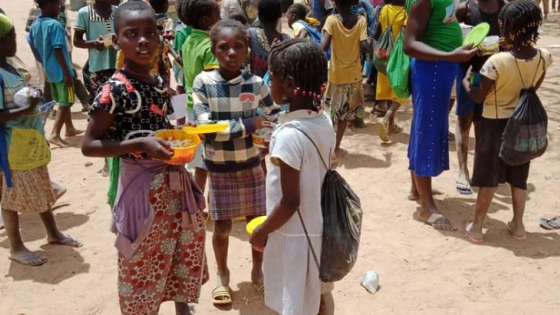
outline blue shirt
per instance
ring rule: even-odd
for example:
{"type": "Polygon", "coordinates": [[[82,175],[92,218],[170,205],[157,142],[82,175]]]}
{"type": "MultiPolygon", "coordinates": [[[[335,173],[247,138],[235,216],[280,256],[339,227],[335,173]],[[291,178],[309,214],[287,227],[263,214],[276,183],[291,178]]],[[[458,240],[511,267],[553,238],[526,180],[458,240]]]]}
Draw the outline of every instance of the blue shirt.
{"type": "Polygon", "coordinates": [[[57,20],[53,18],[40,16],[33,24],[30,31],[33,39],[33,44],[41,57],[46,74],[50,83],[58,83],[64,81],[64,74],[55,54],[55,49],[61,49],[63,53],[66,65],[70,75],[74,76],[73,68],[70,61],[69,50],[66,39],[66,32],[61,23],[57,20]]]}
{"type": "MultiPolygon", "coordinates": [[[[112,11],[110,19],[106,20],[99,16],[95,11],[92,4],[79,9],[77,20],[74,28],[85,32],[87,42],[95,40],[100,36],[110,34],[114,34],[114,13],[118,6],[112,6],[112,11]]],[[[117,54],[116,50],[112,47],[105,47],[101,52],[96,49],[89,49],[89,67],[91,73],[101,71],[115,69],[117,54]]]]}

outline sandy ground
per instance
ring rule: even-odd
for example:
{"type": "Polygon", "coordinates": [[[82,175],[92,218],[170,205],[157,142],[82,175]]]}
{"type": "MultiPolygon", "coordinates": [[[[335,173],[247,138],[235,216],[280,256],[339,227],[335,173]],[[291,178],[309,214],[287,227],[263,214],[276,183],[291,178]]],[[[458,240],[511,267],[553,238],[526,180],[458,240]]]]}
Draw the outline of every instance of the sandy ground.
{"type": "MultiPolygon", "coordinates": [[[[509,188],[501,185],[492,204],[487,221],[486,243],[474,246],[459,232],[439,232],[412,219],[418,204],[405,200],[410,185],[406,154],[409,133],[405,132],[394,137],[392,143],[382,146],[370,117],[367,128],[345,136],[342,144],[351,152],[339,170],[360,196],[365,214],[359,259],[354,269],[335,289],[336,314],[496,314],[557,314],[560,307],[560,234],[540,229],[538,222],[539,217],[560,214],[558,187],[560,183],[559,148],[560,102],[557,91],[560,80],[560,52],[551,48],[556,59],[539,93],[549,113],[549,148],[547,153],[533,163],[529,180],[529,198],[525,215],[528,240],[522,243],[515,241],[508,235],[505,224],[512,215],[509,188]],[[380,275],[381,289],[374,295],[367,293],[359,284],[362,273],[373,269],[380,275]]],[[[21,216],[22,233],[27,246],[49,260],[44,266],[32,268],[8,261],[8,242],[4,231],[0,231],[0,314],[5,315],[70,315],[119,314],[116,281],[116,251],[113,246],[114,235],[109,232],[110,210],[106,203],[107,179],[96,172],[103,166],[102,160],[83,157],[79,151],[80,138],[73,138],[74,148],[53,150],[53,158],[49,167],[52,179],[66,186],[69,192],[57,204],[56,219],[61,230],[82,240],[86,245],[79,249],[46,245],[45,233],[38,216],[21,216]],[[85,167],[91,161],[93,166],[85,167]]],[[[200,302],[196,307],[196,314],[221,314],[266,315],[271,314],[250,284],[250,249],[242,223],[236,223],[230,244],[230,267],[232,272],[233,306],[227,309],[217,309],[211,303],[211,292],[215,278],[204,286],[200,302]]],[[[454,144],[451,145],[451,169],[435,180],[435,186],[445,192],[437,201],[442,210],[459,228],[471,217],[476,196],[462,196],[455,192],[454,180],[457,167],[454,144]]],[[[2,6],[16,23],[20,56],[34,72],[34,63],[22,31],[32,0],[2,1],[2,6]]],[[[541,47],[560,43],[560,16],[553,13],[543,27],[541,47]]],[[[410,128],[411,107],[406,105],[398,114],[398,119],[406,131],[410,128]]],[[[86,128],[86,116],[76,111],[73,116],[78,127],[86,128]]],[[[85,50],[75,50],[74,60],[81,65],[86,58],[85,50]]],[[[211,274],[216,271],[211,244],[207,243],[211,274]]],[[[161,314],[173,314],[172,303],[162,305],[161,314]]],[[[53,126],[51,120],[46,128],[49,132],[53,126]]],[[[208,238],[213,229],[209,225],[208,238]]],[[[451,114],[453,127],[455,116],[451,114]]],[[[472,166],[472,150],[469,158],[472,166]]]]}

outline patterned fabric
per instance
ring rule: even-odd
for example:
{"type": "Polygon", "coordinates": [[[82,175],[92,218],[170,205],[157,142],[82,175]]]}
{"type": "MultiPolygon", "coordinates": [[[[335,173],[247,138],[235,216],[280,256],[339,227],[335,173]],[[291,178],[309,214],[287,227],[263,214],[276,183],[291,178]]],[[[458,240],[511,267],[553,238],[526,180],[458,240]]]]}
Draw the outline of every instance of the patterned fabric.
{"type": "Polygon", "coordinates": [[[207,168],[212,172],[227,172],[245,169],[254,165],[255,159],[259,160],[258,151],[253,145],[251,134],[256,130],[252,120],[257,114],[257,110],[261,102],[265,107],[272,108],[274,104],[270,96],[268,88],[261,78],[253,75],[246,71],[242,71],[241,75],[229,81],[224,80],[217,70],[210,72],[204,72],[196,77],[193,87],[193,98],[195,106],[195,120],[200,121],[220,121],[229,123],[228,129],[220,133],[206,135],[204,146],[204,157],[207,168]]]}
{"type": "Polygon", "coordinates": [[[6,178],[0,174],[0,180],[3,182],[0,188],[1,204],[2,209],[20,212],[21,213],[42,213],[51,209],[51,206],[55,203],[56,199],[55,195],[52,189],[47,165],[30,170],[24,171],[11,171],[11,176],[13,185],[12,189],[7,187],[6,178]]]}
{"type": "Polygon", "coordinates": [[[113,69],[109,69],[91,73],[90,78],[90,82],[89,87],[88,85],[91,100],[90,101],[90,105],[94,100],[98,92],[99,88],[105,84],[111,77],[115,72],[117,70],[113,69]]]}
{"type": "MultiPolygon", "coordinates": [[[[107,134],[107,138],[114,141],[121,141],[151,135],[154,131],[172,128],[167,116],[173,113],[167,88],[160,77],[157,78],[158,82],[156,85],[150,85],[128,77],[124,71],[119,70],[114,75],[103,87],[96,97],[90,109],[90,114],[97,108],[104,110],[115,116],[114,121],[107,134]]],[[[142,152],[123,155],[122,158],[150,158],[147,154],[142,152]]]]}
{"type": "Polygon", "coordinates": [[[409,170],[414,171],[416,176],[429,177],[434,177],[449,169],[449,149],[448,132],[449,128],[448,113],[451,91],[458,67],[458,63],[439,61],[426,61],[411,59],[411,84],[413,108],[413,115],[408,150],[409,170]]]}
{"type": "Polygon", "coordinates": [[[182,229],[182,215],[180,209],[180,203],[175,202],[179,197],[179,192],[173,191],[167,183],[163,174],[157,174],[151,182],[149,196],[154,212],[155,217],[151,230],[146,238],[140,245],[129,261],[120,252],[118,258],[118,288],[121,311],[123,315],[157,315],[161,302],[172,301],[185,303],[198,302],[201,287],[209,278],[204,248],[205,238],[205,223],[200,211],[192,216],[193,221],[189,229],[182,229]]]}
{"type": "Polygon", "coordinates": [[[265,178],[262,166],[258,165],[253,168],[235,172],[219,173],[209,172],[209,190],[210,208],[212,220],[231,220],[238,217],[255,216],[262,216],[266,214],[266,203],[265,178]]]}
{"type": "Polygon", "coordinates": [[[350,84],[333,84],[329,82],[328,91],[327,92],[330,96],[330,101],[325,101],[329,106],[331,117],[335,120],[350,120],[356,117],[363,118],[359,115],[363,110],[363,88],[361,82],[350,84]]]}
{"type": "MultiPolygon", "coordinates": [[[[250,38],[251,60],[250,65],[251,73],[259,77],[263,78],[265,74],[268,70],[268,55],[271,49],[268,39],[262,28],[250,28],[249,31],[250,38]]],[[[290,38],[287,34],[282,34],[281,41],[290,38]]]]}
{"type": "Polygon", "coordinates": [[[376,29],[375,9],[373,5],[367,0],[360,0],[357,5],[353,5],[351,8],[351,13],[364,16],[367,22],[367,33],[369,37],[373,37],[375,35],[376,29]]]}

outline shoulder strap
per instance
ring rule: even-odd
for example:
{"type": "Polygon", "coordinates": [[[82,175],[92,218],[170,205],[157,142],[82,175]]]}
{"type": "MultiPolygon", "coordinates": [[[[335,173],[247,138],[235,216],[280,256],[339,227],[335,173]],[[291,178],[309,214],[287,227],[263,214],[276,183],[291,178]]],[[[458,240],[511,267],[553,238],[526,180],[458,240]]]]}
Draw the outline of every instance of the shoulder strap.
{"type": "MultiPolygon", "coordinates": [[[[324,166],[327,170],[331,170],[331,169],[326,163],[318,147],[308,134],[301,129],[294,125],[289,123],[284,126],[287,127],[295,129],[302,133],[313,145],[317,151],[318,154],[324,166]]],[[[329,158],[329,162],[333,162],[330,160],[329,158]]]]}

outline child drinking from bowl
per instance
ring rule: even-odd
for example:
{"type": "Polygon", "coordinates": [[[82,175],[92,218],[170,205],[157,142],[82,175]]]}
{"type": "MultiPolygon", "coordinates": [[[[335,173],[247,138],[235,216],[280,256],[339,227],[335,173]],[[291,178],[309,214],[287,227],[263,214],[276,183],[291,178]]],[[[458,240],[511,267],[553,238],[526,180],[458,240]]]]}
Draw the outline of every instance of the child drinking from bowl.
{"type": "MultiPolygon", "coordinates": [[[[254,218],[265,214],[265,183],[263,170],[260,163],[259,151],[253,144],[251,135],[257,130],[270,125],[266,118],[256,115],[260,103],[267,107],[272,107],[273,103],[266,85],[261,78],[242,69],[248,51],[247,28],[237,21],[227,20],[218,23],[210,30],[210,37],[213,53],[219,61],[219,69],[209,72],[202,72],[195,78],[193,86],[193,98],[196,121],[223,121],[229,124],[228,129],[223,132],[207,135],[204,146],[204,161],[209,173],[209,193],[211,217],[215,222],[213,245],[218,267],[218,282],[213,292],[213,303],[218,304],[228,304],[232,302],[229,284],[230,276],[227,263],[228,247],[228,240],[232,227],[232,220],[238,217],[246,217],[248,221],[254,218]]],[[[262,266],[262,253],[253,249],[252,282],[262,296],[264,293],[262,266]]]]}
{"type": "Polygon", "coordinates": [[[303,226],[296,212],[300,211],[302,220],[306,223],[309,241],[320,258],[322,246],[323,222],[321,206],[321,188],[336,145],[331,120],[321,109],[320,96],[323,85],[327,80],[327,60],[319,46],[306,39],[290,39],[273,46],[270,56],[271,95],[275,102],[288,102],[290,107],[289,113],[281,117],[281,124],[272,136],[270,147],[271,164],[267,177],[267,218],[262,225],[254,230],[250,242],[257,248],[264,248],[265,286],[267,291],[265,304],[279,314],[286,315],[325,315],[334,313],[334,304],[331,293],[332,284],[323,284],[320,280],[318,267],[313,259],[303,226]]]}
{"type": "Polygon", "coordinates": [[[140,1],[123,3],[115,12],[116,43],[125,55],[125,64],[101,89],[90,109],[90,119],[82,147],[83,155],[95,157],[121,157],[117,194],[113,210],[112,231],[117,234],[116,245],[118,252],[118,286],[121,314],[141,314],[156,315],[162,302],[175,301],[176,314],[190,314],[187,303],[197,302],[201,286],[208,278],[204,249],[205,239],[204,220],[200,211],[205,205],[203,194],[183,166],[172,166],[161,162],[172,158],[173,152],[166,141],[151,136],[155,131],[172,128],[167,117],[172,111],[169,95],[161,77],[150,72],[151,63],[159,48],[159,35],[154,12],[148,4],[140,1]]]}

